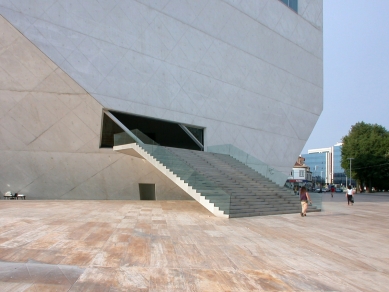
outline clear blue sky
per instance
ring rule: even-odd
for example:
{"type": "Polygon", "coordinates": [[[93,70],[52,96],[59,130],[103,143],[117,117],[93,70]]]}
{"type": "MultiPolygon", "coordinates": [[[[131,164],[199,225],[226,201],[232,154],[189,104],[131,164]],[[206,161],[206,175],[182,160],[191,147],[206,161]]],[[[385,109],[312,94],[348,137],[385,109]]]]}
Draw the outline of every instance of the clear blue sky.
{"type": "Polygon", "coordinates": [[[324,66],[324,106],[323,111],[301,154],[306,154],[311,149],[329,147],[341,141],[342,137],[347,135],[352,125],[361,121],[368,123],[382,125],[389,131],[389,0],[323,0],[324,66]]]}

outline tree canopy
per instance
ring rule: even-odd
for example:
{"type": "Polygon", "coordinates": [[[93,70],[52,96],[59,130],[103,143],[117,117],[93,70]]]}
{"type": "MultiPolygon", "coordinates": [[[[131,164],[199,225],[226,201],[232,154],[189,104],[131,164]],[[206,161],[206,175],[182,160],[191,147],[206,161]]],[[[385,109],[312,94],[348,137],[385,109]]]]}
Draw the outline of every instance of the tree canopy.
{"type": "Polygon", "coordinates": [[[363,122],[359,122],[352,126],[350,131],[343,139],[341,167],[348,173],[350,169],[350,162],[349,158],[353,158],[351,170],[352,170],[352,177],[358,180],[360,184],[381,189],[389,189],[389,132],[382,126],[375,124],[368,124],[363,122]]]}

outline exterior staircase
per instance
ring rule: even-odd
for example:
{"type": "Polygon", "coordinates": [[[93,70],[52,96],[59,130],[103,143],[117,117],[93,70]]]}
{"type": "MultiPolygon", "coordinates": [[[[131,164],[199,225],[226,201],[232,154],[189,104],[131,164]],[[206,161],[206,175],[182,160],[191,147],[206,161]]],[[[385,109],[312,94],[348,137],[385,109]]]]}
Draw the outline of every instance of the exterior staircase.
{"type": "MultiPolygon", "coordinates": [[[[229,155],[184,149],[172,148],[156,145],[131,143],[129,144],[115,146],[113,150],[123,153],[143,158],[147,160],[216,216],[230,218],[295,213],[301,212],[301,207],[299,199],[290,189],[279,186],[249,167],[229,155]]],[[[314,206],[310,206],[308,211],[321,211],[314,206]]]]}

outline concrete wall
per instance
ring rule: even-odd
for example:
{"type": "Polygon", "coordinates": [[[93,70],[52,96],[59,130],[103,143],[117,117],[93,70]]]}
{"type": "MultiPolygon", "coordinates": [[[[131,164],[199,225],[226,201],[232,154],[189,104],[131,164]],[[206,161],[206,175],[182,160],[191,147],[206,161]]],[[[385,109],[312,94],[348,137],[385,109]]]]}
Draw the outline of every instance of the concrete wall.
{"type": "Polygon", "coordinates": [[[145,161],[140,159],[116,153],[111,149],[99,149],[101,118],[103,106],[91,96],[0,15],[0,192],[12,191],[26,194],[28,199],[139,199],[138,183],[156,183],[156,199],[192,199],[190,197],[145,161]]]}
{"type": "Polygon", "coordinates": [[[21,1],[0,0],[0,13],[100,103],[103,107],[156,118],[205,127],[205,146],[231,144],[288,175],[322,111],[323,95],[322,0],[300,0],[297,14],[278,0],[207,0],[185,1],[180,0],[74,1],[37,0],[21,1]]]}

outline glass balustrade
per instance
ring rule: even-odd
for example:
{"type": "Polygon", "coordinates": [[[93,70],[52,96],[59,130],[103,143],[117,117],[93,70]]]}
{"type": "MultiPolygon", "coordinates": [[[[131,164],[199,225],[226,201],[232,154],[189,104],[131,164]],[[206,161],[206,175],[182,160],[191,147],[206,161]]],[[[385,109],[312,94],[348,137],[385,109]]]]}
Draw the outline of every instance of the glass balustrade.
{"type": "Polygon", "coordinates": [[[316,207],[316,208],[321,210],[322,208],[322,193],[320,193],[308,192],[311,198],[312,202],[312,206],[316,207]]]}
{"type": "Polygon", "coordinates": [[[136,129],[132,130],[131,129],[131,133],[135,135],[143,144],[156,145],[160,145],[157,143],[142,132],[140,130],[136,129]]]}
{"type": "MultiPolygon", "coordinates": [[[[129,133],[125,132],[116,134],[114,138],[115,146],[132,143],[137,143],[143,149],[171,171],[179,177],[208,200],[213,203],[227,214],[231,213],[230,212],[231,196],[228,194],[214,182],[204,175],[200,170],[196,169],[188,162],[184,158],[173,153],[171,149],[159,145],[139,130],[135,129],[130,131],[129,133]]],[[[241,150],[231,145],[216,146],[208,147],[208,152],[227,154],[253,169],[277,184],[283,186],[286,180],[286,175],[276,170],[241,150]]],[[[312,198],[313,205],[320,210],[322,206],[322,194],[310,193],[312,198]]]]}
{"type": "Polygon", "coordinates": [[[168,148],[159,145],[139,130],[131,130],[129,134],[125,132],[114,135],[114,140],[115,146],[133,143],[136,143],[143,149],[189,185],[212,203],[213,203],[227,214],[229,214],[230,206],[230,196],[215,183],[209,179],[183,159],[174,153],[168,148]]]}
{"type": "Polygon", "coordinates": [[[253,169],[278,185],[283,187],[287,179],[287,176],[279,171],[268,165],[256,158],[252,156],[240,149],[230,144],[226,144],[224,145],[208,146],[207,149],[208,152],[224,154],[227,154],[253,169]]]}
{"type": "Polygon", "coordinates": [[[134,143],[136,142],[135,139],[126,133],[125,132],[121,132],[123,133],[114,134],[114,146],[116,146],[128,144],[134,143]]]}

